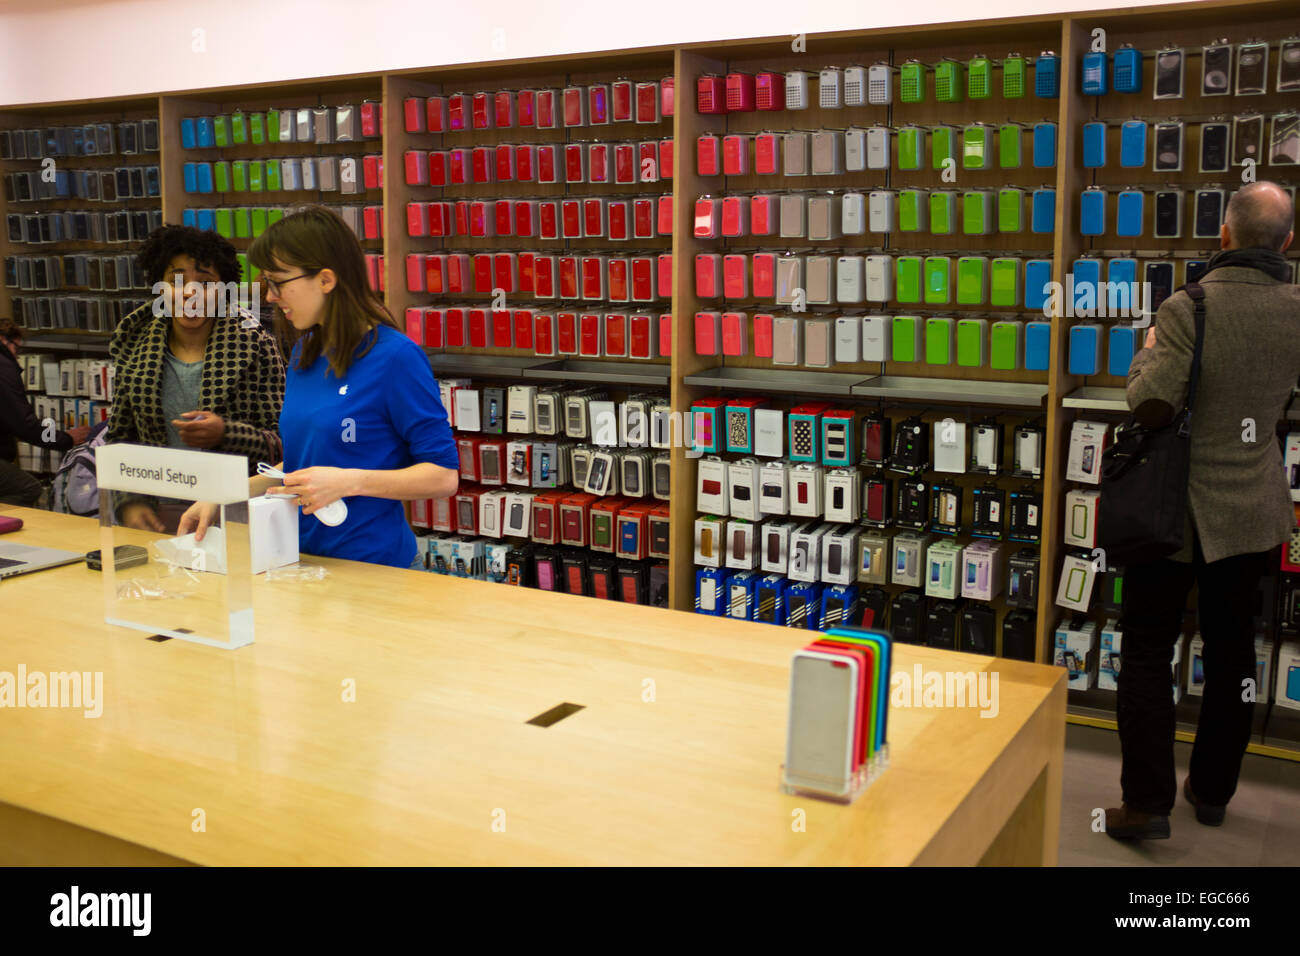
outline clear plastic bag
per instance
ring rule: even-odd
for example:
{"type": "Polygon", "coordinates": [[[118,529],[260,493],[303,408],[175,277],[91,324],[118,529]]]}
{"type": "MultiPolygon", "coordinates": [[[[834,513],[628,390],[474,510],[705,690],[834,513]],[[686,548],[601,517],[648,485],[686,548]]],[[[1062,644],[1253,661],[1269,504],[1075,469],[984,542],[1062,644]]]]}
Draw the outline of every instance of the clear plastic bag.
{"type": "MultiPolygon", "coordinates": [[[[153,542],[150,547],[150,562],[139,570],[129,569],[132,573],[127,579],[118,583],[116,592],[118,600],[164,600],[190,598],[200,585],[199,573],[182,564],[177,563],[169,557],[170,551],[157,547],[162,542],[153,542]]],[[[119,577],[126,576],[126,572],[118,572],[119,577]]]]}
{"type": "Polygon", "coordinates": [[[323,581],[330,573],[322,566],[297,563],[275,568],[270,568],[265,573],[266,581],[293,581],[309,583],[323,581]]]}

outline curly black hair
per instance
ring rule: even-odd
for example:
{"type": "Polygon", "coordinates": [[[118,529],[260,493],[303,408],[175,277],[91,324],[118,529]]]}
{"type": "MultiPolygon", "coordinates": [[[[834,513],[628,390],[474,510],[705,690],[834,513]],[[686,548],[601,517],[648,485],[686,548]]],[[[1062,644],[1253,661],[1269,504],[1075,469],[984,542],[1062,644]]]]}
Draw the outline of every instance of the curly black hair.
{"type": "Polygon", "coordinates": [[[193,257],[198,264],[211,266],[222,282],[239,282],[242,272],[235,248],[216,232],[178,225],[164,225],[150,233],[137,255],[137,261],[144,272],[150,285],[169,280],[165,275],[168,265],[175,256],[184,254],[193,257]]]}

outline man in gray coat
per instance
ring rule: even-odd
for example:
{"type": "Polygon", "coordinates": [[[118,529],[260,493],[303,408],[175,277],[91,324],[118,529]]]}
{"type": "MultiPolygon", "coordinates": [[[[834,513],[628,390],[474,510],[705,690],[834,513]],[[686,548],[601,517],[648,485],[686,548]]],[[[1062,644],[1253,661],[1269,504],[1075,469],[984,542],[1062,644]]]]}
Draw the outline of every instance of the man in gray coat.
{"type": "MultiPolygon", "coordinates": [[[[1291,265],[1282,254],[1293,241],[1294,203],[1276,183],[1259,182],[1244,186],[1230,199],[1220,245],[1203,278],[1206,316],[1201,377],[1192,415],[1188,526],[1183,549],[1170,558],[1128,567],[1125,571],[1117,721],[1121,740],[1123,807],[1106,811],[1106,833],[1117,838],[1167,838],[1176,789],[1173,747],[1176,716],[1169,682],[1173,647],[1181,634],[1185,604],[1193,582],[1197,583],[1205,683],[1195,743],[1183,792],[1202,824],[1220,825],[1236,788],[1241,762],[1251,733],[1256,670],[1252,622],[1260,577],[1267,572],[1270,552],[1290,537],[1295,517],[1275,431],[1300,376],[1300,287],[1291,283],[1291,265]]],[[[1185,401],[1195,338],[1193,301],[1181,290],[1164,301],[1129,372],[1127,400],[1136,417],[1146,425],[1168,422],[1185,401]]]]}

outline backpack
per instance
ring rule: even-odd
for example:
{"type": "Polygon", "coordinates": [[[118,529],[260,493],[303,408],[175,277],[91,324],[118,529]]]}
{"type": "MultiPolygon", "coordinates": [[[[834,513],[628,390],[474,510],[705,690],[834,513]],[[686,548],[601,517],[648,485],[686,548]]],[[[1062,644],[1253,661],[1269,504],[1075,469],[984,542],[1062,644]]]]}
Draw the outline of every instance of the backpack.
{"type": "Polygon", "coordinates": [[[97,518],[99,510],[99,499],[96,470],[95,449],[105,444],[108,421],[97,423],[92,429],[85,442],[70,449],[64,456],[52,481],[49,498],[50,510],[60,513],[97,518]]]}

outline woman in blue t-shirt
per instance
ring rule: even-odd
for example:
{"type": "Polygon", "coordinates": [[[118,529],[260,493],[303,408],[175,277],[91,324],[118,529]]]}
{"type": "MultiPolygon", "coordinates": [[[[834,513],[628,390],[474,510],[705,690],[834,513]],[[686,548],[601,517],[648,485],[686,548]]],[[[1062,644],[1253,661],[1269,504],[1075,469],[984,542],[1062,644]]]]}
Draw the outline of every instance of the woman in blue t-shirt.
{"type": "MultiPolygon", "coordinates": [[[[266,493],[295,495],[299,506],[299,548],[303,553],[369,562],[403,568],[421,566],[416,541],[405,517],[401,501],[449,497],[458,489],[458,454],[436,381],[424,351],[403,334],[394,318],[369,288],[363,251],[352,231],[333,211],[312,205],[274,224],[252,243],[247,258],[262,271],[261,285],[279,313],[301,336],[292,351],[286,375],[286,391],[279,422],[285,460],[274,467],[285,473],[284,481],[260,476],[250,479],[250,497],[266,493]],[[326,524],[315,514],[340,499],[347,505],[346,519],[335,527],[326,524]]],[[[213,520],[214,508],[198,505],[189,510],[179,530],[196,529],[201,534],[213,520]]]]}

